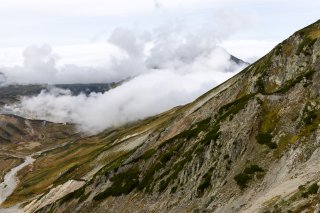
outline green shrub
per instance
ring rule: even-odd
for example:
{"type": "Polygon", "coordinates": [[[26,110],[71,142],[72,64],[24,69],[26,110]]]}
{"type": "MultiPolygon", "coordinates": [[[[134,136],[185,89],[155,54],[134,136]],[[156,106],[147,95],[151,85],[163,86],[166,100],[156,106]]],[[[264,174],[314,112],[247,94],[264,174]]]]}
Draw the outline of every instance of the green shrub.
{"type": "Polygon", "coordinates": [[[312,124],[315,119],[317,118],[317,114],[313,111],[309,111],[306,116],[303,120],[306,125],[308,125],[312,124]]]}
{"type": "Polygon", "coordinates": [[[302,185],[301,185],[298,187],[299,191],[302,191],[306,188],[302,185]]]}
{"type": "Polygon", "coordinates": [[[225,119],[229,116],[237,114],[239,111],[243,109],[251,98],[255,96],[255,93],[251,94],[249,94],[242,97],[234,101],[223,106],[218,110],[218,114],[219,116],[217,119],[217,123],[224,120],[225,119]]]}
{"type": "Polygon", "coordinates": [[[79,198],[79,197],[83,195],[85,191],[85,187],[82,187],[68,194],[62,198],[60,200],[61,203],[64,203],[73,199],[79,198]]]}
{"type": "Polygon", "coordinates": [[[264,170],[260,167],[257,165],[252,165],[250,166],[245,168],[244,173],[249,174],[253,174],[257,172],[263,172],[264,170]]]}
{"type": "Polygon", "coordinates": [[[172,188],[170,192],[172,194],[174,194],[177,190],[177,186],[176,186],[172,187],[172,188]]]}
{"type": "Polygon", "coordinates": [[[137,190],[143,190],[145,187],[148,192],[149,187],[153,180],[154,174],[164,166],[160,163],[157,163],[155,164],[149,168],[143,176],[143,178],[139,184],[137,188],[139,189],[137,190]]]}
{"type": "Polygon", "coordinates": [[[274,94],[277,93],[283,94],[288,91],[292,88],[298,83],[300,82],[305,78],[309,80],[311,80],[315,71],[313,70],[309,70],[308,72],[304,72],[304,73],[290,80],[287,80],[283,85],[283,86],[276,91],[273,92],[274,94]]]}
{"type": "Polygon", "coordinates": [[[156,150],[154,149],[151,149],[147,150],[141,157],[140,155],[140,159],[145,160],[147,160],[153,156],[156,152],[156,150]]]}
{"type": "Polygon", "coordinates": [[[215,141],[219,138],[221,133],[220,130],[220,125],[215,125],[205,136],[200,142],[202,145],[209,145],[212,140],[215,141]]]}
{"type": "Polygon", "coordinates": [[[163,192],[167,187],[169,183],[168,181],[162,180],[159,185],[159,192],[163,192]]]}
{"type": "Polygon", "coordinates": [[[312,194],[317,194],[319,187],[317,184],[318,183],[313,183],[308,189],[308,190],[302,193],[302,197],[306,198],[307,197],[312,194]]]}
{"type": "Polygon", "coordinates": [[[180,137],[175,136],[174,138],[170,139],[169,140],[173,143],[170,143],[168,147],[167,141],[163,143],[165,144],[161,144],[157,150],[163,149],[167,148],[168,149],[162,151],[160,156],[158,156],[155,162],[159,162],[146,169],[148,170],[143,174],[143,178],[139,184],[137,188],[140,190],[144,190],[144,188],[146,192],[150,192],[150,187],[153,181],[154,181],[154,177],[157,172],[162,169],[166,167],[164,166],[174,157],[179,156],[179,154],[184,144],[184,140],[180,140],[179,141],[180,137]]]}
{"type": "Polygon", "coordinates": [[[258,143],[261,144],[267,144],[271,142],[272,140],[272,135],[268,133],[259,133],[256,137],[258,143]]]}
{"type": "Polygon", "coordinates": [[[104,191],[100,193],[93,198],[96,200],[101,200],[106,198],[110,196],[119,196],[125,194],[129,194],[134,188],[138,186],[139,182],[139,176],[140,172],[138,168],[137,167],[133,167],[121,173],[114,175],[110,180],[112,183],[112,185],[104,191]]]}
{"type": "Polygon", "coordinates": [[[269,133],[258,133],[258,135],[256,137],[257,142],[260,144],[265,145],[272,149],[273,149],[277,148],[277,144],[272,142],[272,140],[273,136],[269,133]]]}
{"type": "Polygon", "coordinates": [[[57,185],[65,183],[66,181],[73,178],[73,172],[75,172],[78,168],[79,167],[77,164],[68,169],[59,176],[60,177],[56,179],[53,184],[56,186],[57,185]]]}
{"type": "Polygon", "coordinates": [[[236,182],[240,187],[242,189],[246,187],[248,182],[252,179],[255,174],[255,173],[262,174],[263,174],[264,170],[260,167],[257,165],[251,165],[247,167],[246,167],[243,172],[235,176],[234,179],[236,182]]]}
{"type": "Polygon", "coordinates": [[[306,52],[305,51],[308,48],[312,47],[317,40],[318,39],[312,39],[308,37],[306,37],[300,44],[298,47],[296,54],[299,55],[301,54],[299,53],[303,53],[306,54],[306,52]],[[306,48],[305,50],[304,49],[305,48],[306,48]]]}
{"type": "Polygon", "coordinates": [[[173,154],[170,152],[169,152],[165,153],[165,154],[161,156],[160,161],[162,164],[166,164],[169,160],[170,162],[171,157],[172,159],[173,154]]]}
{"type": "MultiPolygon", "coordinates": [[[[200,146],[201,143],[197,144],[194,148],[187,152],[182,155],[183,151],[183,147],[185,143],[185,139],[189,140],[194,137],[197,137],[200,132],[207,130],[210,126],[210,122],[211,118],[210,117],[195,124],[191,130],[186,130],[177,135],[161,144],[157,149],[158,153],[160,154],[155,161],[157,163],[148,168],[144,174],[142,175],[143,177],[138,186],[138,190],[145,190],[145,192],[150,192],[156,186],[155,176],[157,172],[163,169],[162,173],[160,175],[157,179],[161,179],[168,176],[164,181],[163,179],[159,185],[159,193],[165,190],[171,181],[174,181],[177,177],[179,173],[184,167],[185,164],[192,160],[192,153],[203,150],[203,146],[200,146]],[[173,163],[173,166],[165,166],[169,161],[173,163]],[[175,162],[174,160],[182,156],[182,160],[175,162]]],[[[207,138],[214,139],[218,137],[216,133],[219,129],[219,127],[211,130],[206,134],[207,138]]],[[[153,151],[152,154],[156,154],[153,151]]]]}
{"type": "Polygon", "coordinates": [[[176,137],[172,138],[173,140],[176,139],[185,139],[189,140],[193,138],[196,138],[200,132],[206,130],[210,125],[210,123],[211,117],[208,118],[203,120],[197,123],[190,129],[188,129],[175,136],[176,137]]]}
{"type": "Polygon", "coordinates": [[[316,194],[319,188],[320,187],[316,184],[318,183],[313,183],[308,189],[308,193],[311,194],[316,194]]]}
{"type": "Polygon", "coordinates": [[[211,185],[211,179],[212,173],[214,168],[212,166],[202,178],[200,183],[197,189],[197,192],[198,196],[201,196],[206,188],[210,187],[211,185]]]}
{"type": "Polygon", "coordinates": [[[179,174],[183,168],[184,168],[186,164],[192,160],[192,152],[193,150],[186,152],[183,156],[184,158],[176,163],[169,169],[167,173],[165,173],[166,175],[171,172],[170,176],[165,180],[161,181],[159,188],[159,192],[161,192],[165,190],[169,184],[177,179],[179,174]]]}
{"type": "Polygon", "coordinates": [[[234,178],[234,179],[238,185],[242,188],[245,188],[246,187],[248,182],[251,180],[251,176],[245,173],[241,173],[237,175],[234,178]]]}
{"type": "Polygon", "coordinates": [[[261,76],[257,79],[256,84],[257,85],[255,85],[258,91],[259,92],[263,94],[265,93],[265,88],[263,78],[263,76],[261,76]]]}
{"type": "Polygon", "coordinates": [[[201,182],[197,189],[198,192],[202,192],[211,185],[210,181],[211,179],[211,175],[205,174],[207,175],[203,175],[205,176],[203,177],[201,182]]]}

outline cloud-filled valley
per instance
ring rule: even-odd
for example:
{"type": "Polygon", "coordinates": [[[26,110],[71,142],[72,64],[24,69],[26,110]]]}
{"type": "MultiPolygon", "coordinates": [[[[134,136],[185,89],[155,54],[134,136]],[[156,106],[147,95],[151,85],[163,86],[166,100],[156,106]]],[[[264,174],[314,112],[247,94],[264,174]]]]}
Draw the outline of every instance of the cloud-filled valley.
{"type": "Polygon", "coordinates": [[[86,66],[74,64],[58,64],[59,58],[48,45],[40,46],[29,46],[23,53],[24,61],[22,65],[1,67],[1,71],[5,76],[2,84],[28,84],[43,83],[47,84],[68,83],[77,83],[116,82],[123,81],[119,86],[104,93],[92,93],[87,96],[83,94],[73,96],[70,91],[53,88],[49,91],[43,91],[34,97],[22,97],[20,102],[4,107],[16,114],[31,118],[44,119],[57,122],[71,122],[76,124],[80,131],[91,133],[96,133],[110,127],[118,126],[123,124],[157,114],[178,105],[186,104],[213,87],[229,78],[243,68],[246,64],[238,64],[231,60],[228,52],[216,44],[220,37],[213,32],[201,30],[197,32],[164,30],[155,32],[145,32],[137,34],[127,29],[116,28],[106,43],[112,50],[106,59],[106,63],[95,66],[86,66]]]}

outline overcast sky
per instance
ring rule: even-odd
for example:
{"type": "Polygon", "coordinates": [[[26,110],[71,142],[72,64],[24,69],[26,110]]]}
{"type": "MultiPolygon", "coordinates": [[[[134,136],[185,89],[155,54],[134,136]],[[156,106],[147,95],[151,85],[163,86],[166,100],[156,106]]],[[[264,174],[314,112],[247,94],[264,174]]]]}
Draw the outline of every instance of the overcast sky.
{"type": "Polygon", "coordinates": [[[5,106],[5,110],[27,117],[62,122],[71,122],[76,124],[80,131],[95,133],[107,128],[157,114],[178,105],[189,103],[210,89],[236,74],[247,65],[237,64],[230,60],[230,53],[248,62],[253,62],[268,52],[277,44],[297,30],[318,20],[320,0],[284,0],[280,1],[272,0],[126,0],[0,0],[0,85],[45,83],[49,84],[66,83],[93,83],[125,81],[119,86],[105,93],[92,93],[87,96],[83,94],[74,97],[69,91],[53,89],[49,92],[43,92],[33,97],[22,97],[20,101],[9,106],[5,106]]]}
{"type": "Polygon", "coordinates": [[[152,31],[158,28],[170,26],[179,26],[191,29],[201,25],[205,25],[216,30],[230,28],[230,33],[226,36],[220,38],[222,45],[230,52],[239,57],[249,61],[261,56],[273,46],[300,28],[309,24],[319,19],[320,0],[306,0],[302,1],[294,0],[205,0],[118,0],[114,1],[108,0],[0,0],[0,65],[6,65],[22,61],[22,49],[33,44],[50,44],[67,62],[82,61],[89,58],[94,63],[109,51],[90,45],[105,42],[115,28],[122,27],[141,32],[146,31],[152,31]]]}

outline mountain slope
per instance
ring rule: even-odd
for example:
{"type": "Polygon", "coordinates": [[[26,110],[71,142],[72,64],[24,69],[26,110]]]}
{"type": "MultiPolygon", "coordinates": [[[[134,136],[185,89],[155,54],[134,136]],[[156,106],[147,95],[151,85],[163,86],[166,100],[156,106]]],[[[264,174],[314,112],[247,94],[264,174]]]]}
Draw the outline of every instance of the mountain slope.
{"type": "Polygon", "coordinates": [[[268,212],[296,212],[316,210],[319,201],[318,186],[320,179],[320,84],[320,20],[296,33],[273,49],[270,53],[232,78],[185,106],[175,108],[163,114],[113,130],[109,130],[95,136],[80,139],[71,144],[47,152],[36,159],[32,171],[19,176],[21,180],[19,186],[3,205],[8,206],[24,202],[24,211],[29,212],[268,212]]]}

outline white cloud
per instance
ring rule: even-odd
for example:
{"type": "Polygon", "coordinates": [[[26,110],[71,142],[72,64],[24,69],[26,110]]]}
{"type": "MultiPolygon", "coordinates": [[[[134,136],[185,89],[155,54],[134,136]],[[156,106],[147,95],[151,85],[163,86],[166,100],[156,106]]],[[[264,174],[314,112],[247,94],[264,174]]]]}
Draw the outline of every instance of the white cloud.
{"type": "MultiPolygon", "coordinates": [[[[97,42],[93,43],[87,43],[83,44],[71,45],[51,46],[52,50],[57,56],[56,61],[57,66],[60,67],[67,64],[75,64],[79,66],[92,66],[90,67],[99,66],[108,66],[111,62],[113,57],[119,58],[123,55],[123,51],[113,45],[106,42],[97,42]]],[[[5,67],[22,66],[24,61],[23,52],[25,48],[21,47],[10,47],[6,48],[0,48],[0,57],[1,59],[0,64],[0,68],[5,67]]],[[[38,45],[40,49],[42,45],[38,45]]],[[[36,47],[37,45],[32,45],[36,47]]]]}
{"type": "Polygon", "coordinates": [[[229,40],[227,41],[223,41],[220,45],[225,48],[228,52],[238,57],[247,62],[252,63],[266,54],[274,48],[278,43],[277,41],[265,40],[229,40]]]}
{"type": "MultiPolygon", "coordinates": [[[[52,48],[48,45],[36,46],[38,45],[33,45],[26,48],[23,52],[23,61],[21,65],[7,66],[0,67],[0,71],[6,76],[7,80],[4,84],[45,84],[68,83],[89,83],[112,82],[122,80],[126,78],[134,76],[134,70],[131,72],[121,73],[121,67],[122,65],[119,61],[125,60],[127,57],[125,53],[118,48],[114,47],[112,48],[114,51],[104,59],[104,63],[101,63],[97,66],[78,63],[75,64],[71,63],[60,64],[58,63],[60,56],[52,52],[52,48]]],[[[73,49],[71,54],[77,53],[77,48],[73,49]]],[[[77,60],[83,59],[79,54],[77,60]]],[[[64,62],[73,62],[68,59],[64,62]]],[[[64,51],[64,55],[68,55],[68,53],[64,51]]],[[[90,60],[86,59],[89,64],[90,60]]],[[[91,54],[87,52],[86,55],[91,54]]]]}
{"type": "Polygon", "coordinates": [[[77,124],[80,130],[91,133],[95,133],[109,127],[116,126],[162,112],[175,106],[188,103],[203,93],[235,74],[241,67],[230,60],[230,55],[223,49],[216,46],[216,40],[221,35],[201,28],[195,32],[183,31],[159,30],[154,33],[143,33],[138,35],[127,29],[116,29],[109,39],[110,44],[122,51],[122,55],[113,59],[107,69],[101,69],[71,65],[57,66],[56,61],[57,57],[48,46],[38,47],[34,46],[27,48],[24,52],[24,65],[3,69],[8,78],[9,82],[18,82],[22,83],[43,82],[47,83],[57,82],[61,83],[72,82],[93,82],[93,80],[120,79],[132,78],[118,87],[102,94],[91,93],[88,97],[82,94],[78,96],[72,96],[68,91],[54,90],[48,93],[44,92],[34,97],[23,97],[21,102],[6,107],[16,113],[24,116],[61,122],[71,122],[77,124]]]}
{"type": "MultiPolygon", "coordinates": [[[[96,83],[121,81],[148,72],[153,69],[166,69],[179,70],[186,65],[191,66],[202,58],[209,58],[218,41],[237,31],[244,26],[240,20],[245,20],[236,15],[231,16],[231,13],[225,13],[214,16],[222,26],[227,23],[228,27],[218,27],[218,25],[207,22],[202,26],[190,28],[185,24],[177,22],[175,25],[159,27],[151,32],[145,31],[140,33],[136,31],[124,28],[116,28],[111,34],[104,45],[100,44],[99,52],[105,47],[105,58],[100,58],[100,63],[88,65],[84,62],[77,63],[76,60],[71,61],[60,55],[53,52],[52,48],[48,45],[44,45],[40,46],[34,45],[27,47],[23,52],[23,60],[22,64],[11,67],[5,66],[0,68],[0,72],[4,73],[7,77],[7,84],[38,84],[45,83],[49,84],[66,83],[96,83]]],[[[57,48],[62,56],[77,55],[78,61],[90,61],[90,58],[84,59],[79,47],[75,46],[71,51],[66,47],[57,48]]],[[[93,47],[87,46],[81,47],[86,51],[86,55],[90,57],[90,47],[96,55],[98,45],[94,43],[93,47]]]]}
{"type": "Polygon", "coordinates": [[[16,113],[24,116],[50,120],[58,122],[71,122],[77,124],[79,130],[89,133],[96,133],[110,127],[116,126],[147,117],[167,110],[175,106],[188,103],[211,88],[235,74],[241,68],[229,61],[230,55],[221,48],[215,48],[208,56],[201,56],[189,64],[185,64],[176,69],[151,70],[147,73],[138,76],[116,88],[102,94],[93,93],[88,96],[83,95],[73,96],[67,91],[53,90],[48,93],[44,92],[34,97],[25,97],[20,101],[22,102],[6,107],[16,113]],[[234,72],[226,72],[226,70],[231,70],[234,72]]]}
{"type": "Polygon", "coordinates": [[[130,56],[134,58],[139,58],[144,54],[145,40],[141,39],[143,37],[137,37],[134,32],[128,29],[122,28],[116,28],[113,32],[108,40],[108,42],[117,46],[123,50],[130,56]]]}

